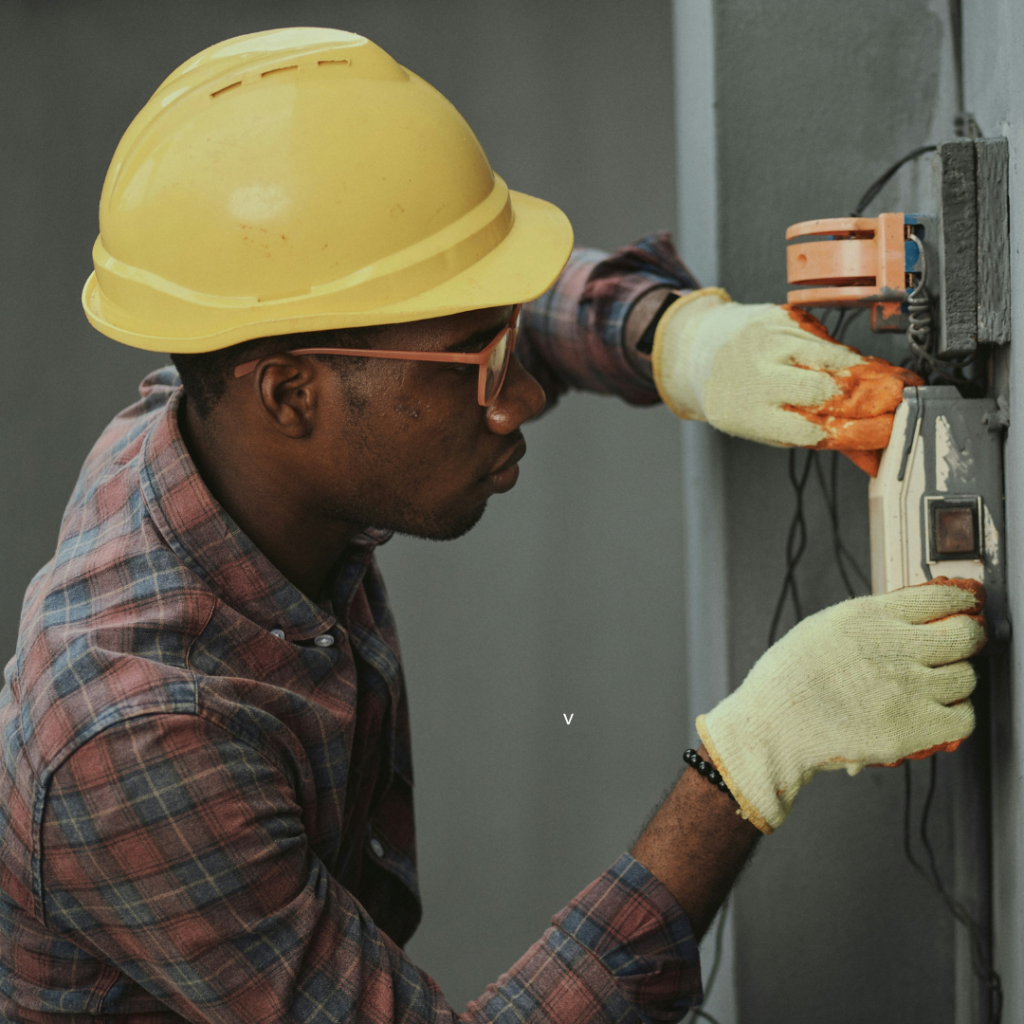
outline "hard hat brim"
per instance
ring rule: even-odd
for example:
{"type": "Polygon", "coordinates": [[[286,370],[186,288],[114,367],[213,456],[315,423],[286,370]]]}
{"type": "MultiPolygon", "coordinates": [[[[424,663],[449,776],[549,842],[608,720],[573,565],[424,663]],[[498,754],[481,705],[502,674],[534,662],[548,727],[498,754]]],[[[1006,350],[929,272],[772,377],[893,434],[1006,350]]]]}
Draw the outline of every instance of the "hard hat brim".
{"type": "MultiPolygon", "coordinates": [[[[131,317],[101,291],[94,271],[83,287],[82,302],[88,321],[103,334],[119,342],[145,350],[173,353],[199,353],[222,349],[257,337],[430,319],[481,308],[510,305],[529,301],[544,293],[557,278],[572,252],[573,234],[569,220],[559,208],[539,198],[509,190],[515,221],[502,241],[475,263],[438,285],[416,295],[366,310],[323,309],[304,312],[302,296],[260,303],[238,309],[238,323],[216,333],[193,336],[174,336],[141,328],[151,325],[129,324],[131,317]]],[[[154,316],[153,328],[160,326],[154,316]]]]}

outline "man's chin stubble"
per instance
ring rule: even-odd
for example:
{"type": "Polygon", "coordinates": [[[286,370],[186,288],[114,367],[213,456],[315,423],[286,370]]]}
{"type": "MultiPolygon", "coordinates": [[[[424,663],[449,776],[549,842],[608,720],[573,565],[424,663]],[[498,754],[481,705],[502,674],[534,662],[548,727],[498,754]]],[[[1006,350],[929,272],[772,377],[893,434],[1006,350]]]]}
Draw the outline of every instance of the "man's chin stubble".
{"type": "Polygon", "coordinates": [[[414,523],[407,523],[392,527],[396,532],[406,535],[434,541],[448,541],[458,539],[465,535],[479,523],[486,509],[486,501],[477,508],[461,517],[449,520],[433,519],[424,520],[414,523]]]}
{"type": "Polygon", "coordinates": [[[425,514],[412,507],[368,510],[345,509],[336,507],[332,509],[331,518],[342,522],[359,523],[381,529],[390,530],[403,535],[435,541],[448,541],[458,539],[466,534],[479,523],[486,509],[486,500],[478,506],[462,514],[425,514]]]}

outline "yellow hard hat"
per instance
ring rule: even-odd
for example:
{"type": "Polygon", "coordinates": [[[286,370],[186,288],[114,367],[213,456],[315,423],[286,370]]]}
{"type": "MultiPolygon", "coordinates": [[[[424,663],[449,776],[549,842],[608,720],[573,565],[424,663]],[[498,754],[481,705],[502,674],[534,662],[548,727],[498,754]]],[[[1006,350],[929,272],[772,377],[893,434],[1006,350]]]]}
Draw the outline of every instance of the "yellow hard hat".
{"type": "Polygon", "coordinates": [[[513,191],[495,174],[467,122],[442,95],[367,39],[355,34],[324,28],[287,28],[232,38],[205,50],[170,74],[132,123],[119,143],[103,185],[94,265],[81,296],[89,322],[108,337],[138,348],[175,353],[208,352],[260,336],[416,320],[530,300],[551,286],[570,254],[573,234],[566,215],[550,203],[513,191]]]}

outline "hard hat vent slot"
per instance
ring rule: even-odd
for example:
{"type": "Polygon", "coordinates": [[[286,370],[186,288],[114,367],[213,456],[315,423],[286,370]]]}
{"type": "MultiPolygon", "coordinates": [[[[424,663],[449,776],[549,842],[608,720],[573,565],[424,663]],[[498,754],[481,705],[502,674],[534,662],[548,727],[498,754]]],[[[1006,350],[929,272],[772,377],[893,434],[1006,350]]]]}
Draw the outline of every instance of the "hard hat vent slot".
{"type": "Polygon", "coordinates": [[[350,65],[351,61],[348,59],[339,59],[335,60],[322,60],[318,61],[318,66],[343,65],[350,65]]]}
{"type": "Polygon", "coordinates": [[[261,77],[266,77],[273,74],[298,69],[298,64],[287,66],[272,69],[261,73],[261,77]]]}
{"type": "Polygon", "coordinates": [[[210,94],[212,99],[224,93],[241,85],[242,81],[236,81],[210,94]]]}

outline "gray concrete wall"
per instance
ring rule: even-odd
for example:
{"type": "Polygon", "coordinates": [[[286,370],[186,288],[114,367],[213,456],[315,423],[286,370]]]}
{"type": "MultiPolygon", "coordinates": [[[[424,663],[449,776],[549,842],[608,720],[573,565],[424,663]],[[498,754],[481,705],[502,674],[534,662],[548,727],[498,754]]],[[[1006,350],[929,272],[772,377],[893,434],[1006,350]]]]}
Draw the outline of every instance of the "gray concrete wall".
{"type": "MultiPolygon", "coordinates": [[[[785,227],[800,220],[848,214],[867,186],[889,164],[922,143],[952,136],[953,101],[950,52],[944,4],[913,0],[897,5],[885,0],[825,4],[815,0],[734,0],[715,4],[720,282],[740,301],[782,301],[785,294],[785,227]]],[[[874,769],[852,780],[840,772],[817,778],[800,799],[783,829],[763,843],[735,896],[736,976],[740,1021],[757,1022],[954,1021],[955,944],[952,919],[902,856],[902,772],[874,769]]],[[[766,646],[771,615],[784,575],[784,546],[795,501],[787,477],[788,454],[729,439],[725,447],[731,678],[736,686],[766,646]]],[[[834,560],[824,504],[813,477],[807,489],[808,546],[797,575],[806,614],[846,597],[834,560]]],[[[844,460],[839,467],[842,530],[846,544],[867,567],[867,478],[844,460]]],[[[913,204],[915,175],[911,170],[884,193],[870,212],[913,204]]],[[[951,822],[946,802],[932,816],[941,867],[949,877],[951,822]]],[[[869,351],[903,358],[897,344],[871,336],[862,326],[846,340],[869,351]]],[[[940,762],[940,801],[948,800],[951,758],[940,762]]]]}
{"type": "MultiPolygon", "coordinates": [[[[455,545],[396,540],[380,554],[402,629],[412,708],[425,922],[409,949],[457,1005],[476,995],[538,937],[553,913],[628,847],[652,806],[675,776],[689,731],[684,674],[679,436],[676,420],[663,409],[634,411],[611,399],[571,395],[552,415],[527,430],[530,449],[517,490],[496,501],[478,530],[455,545]]],[[[32,573],[51,555],[60,515],[83,456],[110,416],[131,401],[137,381],[163,358],[123,348],[90,330],[79,307],[79,292],[89,270],[100,187],[117,139],[163,77],[199,49],[229,35],[292,23],[329,25],[366,33],[450,97],[477,132],[495,167],[513,185],[561,204],[583,242],[610,248],[675,223],[670,4],[664,0],[625,5],[612,0],[446,0],[441,5],[404,0],[247,0],[134,2],[130,0],[6,0],[0,7],[0,351],[3,359],[0,446],[0,642],[12,653],[21,594],[32,573]]]]}
{"type": "MultiPolygon", "coordinates": [[[[1009,141],[1012,317],[1011,372],[1011,424],[1005,452],[1009,585],[1011,610],[1015,612],[1019,639],[1024,583],[1021,540],[1024,535],[1024,475],[1021,470],[1024,453],[1021,434],[1024,421],[1024,260],[1020,259],[1024,241],[1024,64],[1021,60],[1021,44],[1024,39],[1024,7],[1016,0],[966,0],[964,7],[964,67],[966,107],[974,113],[985,135],[1004,135],[1009,141]]],[[[1011,653],[1011,677],[996,696],[993,805],[993,904],[995,956],[1006,994],[1005,1022],[1024,1019],[1024,869],[1024,705],[1019,696],[1024,679],[1024,652],[1018,639],[1011,653]]]]}
{"type": "MultiPolygon", "coordinates": [[[[687,656],[690,704],[692,709],[710,709],[730,691],[730,635],[740,625],[729,620],[726,537],[728,517],[726,504],[724,436],[703,422],[687,421],[680,424],[683,453],[683,510],[685,527],[687,656]]],[[[678,239],[687,261],[705,287],[719,284],[718,196],[714,0],[673,0],[673,27],[676,79],[676,134],[679,222],[678,239]]],[[[703,941],[705,996],[702,1010],[721,1024],[734,1024],[738,1020],[734,916],[727,905],[703,941]]],[[[699,740],[694,726],[691,734],[695,745],[699,740]]]]}

